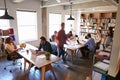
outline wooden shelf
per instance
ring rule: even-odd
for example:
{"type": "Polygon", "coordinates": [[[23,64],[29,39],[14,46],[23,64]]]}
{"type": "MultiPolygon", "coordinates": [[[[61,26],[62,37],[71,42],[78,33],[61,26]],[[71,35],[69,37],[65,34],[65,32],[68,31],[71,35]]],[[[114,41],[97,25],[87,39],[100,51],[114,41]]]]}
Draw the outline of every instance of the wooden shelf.
{"type": "MultiPolygon", "coordinates": [[[[115,25],[115,21],[117,13],[115,12],[97,12],[93,13],[82,13],[80,18],[82,22],[81,21],[80,28],[82,29],[86,29],[86,33],[88,33],[90,29],[90,27],[86,28],[86,26],[91,26],[92,28],[92,29],[96,30],[100,29],[100,28],[104,31],[108,29],[108,27],[114,27],[115,25]]],[[[82,32],[81,30],[80,34],[82,32]]]]}

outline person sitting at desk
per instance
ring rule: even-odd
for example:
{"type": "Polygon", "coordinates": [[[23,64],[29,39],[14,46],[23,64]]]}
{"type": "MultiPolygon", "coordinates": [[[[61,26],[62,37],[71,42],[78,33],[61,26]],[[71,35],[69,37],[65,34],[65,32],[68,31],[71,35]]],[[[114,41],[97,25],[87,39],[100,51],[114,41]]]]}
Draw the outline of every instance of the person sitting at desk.
{"type": "Polygon", "coordinates": [[[9,56],[9,60],[10,58],[11,60],[12,56],[17,56],[17,58],[23,58],[16,52],[21,49],[19,47],[18,49],[12,38],[11,37],[7,37],[5,41],[5,48],[9,56]]]}
{"type": "Polygon", "coordinates": [[[104,49],[108,47],[108,46],[112,46],[113,38],[113,33],[114,35],[113,31],[113,27],[109,27],[109,28],[107,32],[104,36],[104,42],[103,43],[104,49]]]}
{"type": "Polygon", "coordinates": [[[82,57],[88,57],[89,53],[90,52],[94,52],[95,50],[95,42],[93,38],[91,38],[91,34],[89,32],[86,37],[87,37],[88,41],[87,39],[87,42],[85,42],[84,47],[80,48],[82,55],[82,57]]]}
{"type": "Polygon", "coordinates": [[[51,37],[51,41],[54,42],[56,42],[56,39],[57,31],[54,31],[54,33],[51,37]]]}
{"type": "MultiPolygon", "coordinates": [[[[46,42],[46,38],[43,36],[40,37],[40,42],[37,52],[38,55],[46,53],[44,52],[46,51],[52,53],[52,49],[51,45],[47,40],[46,42]]],[[[36,66],[35,69],[38,69],[36,66]]],[[[32,66],[33,66],[33,65],[32,64],[32,66]]]]}
{"type": "Polygon", "coordinates": [[[68,31],[70,32],[66,34],[68,36],[66,37],[70,39],[73,38],[73,36],[72,31],[68,31]]]}
{"type": "Polygon", "coordinates": [[[52,53],[52,49],[51,45],[47,40],[46,42],[46,38],[42,36],[40,38],[40,44],[38,50],[38,54],[46,53],[44,52],[46,51],[52,53]]]}
{"type": "MultiPolygon", "coordinates": [[[[38,55],[43,54],[45,53],[45,51],[52,53],[52,49],[51,45],[46,39],[44,36],[41,36],[40,39],[40,44],[39,45],[37,54],[40,54],[38,55]]],[[[36,66],[35,69],[38,69],[36,66]]],[[[32,66],[33,66],[33,65],[32,64],[32,66]]]]}

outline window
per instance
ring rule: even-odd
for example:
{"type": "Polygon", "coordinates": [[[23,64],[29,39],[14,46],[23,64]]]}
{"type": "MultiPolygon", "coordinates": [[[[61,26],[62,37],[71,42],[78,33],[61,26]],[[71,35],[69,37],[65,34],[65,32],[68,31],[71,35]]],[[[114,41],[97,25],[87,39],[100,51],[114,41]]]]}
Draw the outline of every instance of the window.
{"type": "Polygon", "coordinates": [[[61,18],[61,14],[56,14],[50,13],[49,16],[49,37],[51,37],[54,33],[54,31],[59,31],[60,30],[61,18]]]}
{"type": "MultiPolygon", "coordinates": [[[[0,19],[0,29],[4,29],[2,30],[10,28],[10,25],[9,20],[4,19],[0,19]]],[[[6,10],[0,10],[0,16],[3,16],[5,11],[6,10]]]]}
{"type": "Polygon", "coordinates": [[[74,23],[69,20],[66,20],[71,16],[69,15],[65,15],[65,32],[68,33],[69,31],[73,31],[73,25],[74,23]]]}
{"type": "Polygon", "coordinates": [[[30,41],[37,40],[38,39],[37,32],[37,13],[33,11],[17,11],[17,18],[18,28],[18,32],[19,42],[24,41],[30,41]]]}

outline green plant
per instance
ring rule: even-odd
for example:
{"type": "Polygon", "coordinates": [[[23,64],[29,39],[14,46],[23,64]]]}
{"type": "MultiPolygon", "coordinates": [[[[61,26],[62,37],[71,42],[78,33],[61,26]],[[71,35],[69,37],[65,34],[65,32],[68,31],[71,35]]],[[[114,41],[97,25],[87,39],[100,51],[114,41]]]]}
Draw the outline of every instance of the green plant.
{"type": "Polygon", "coordinates": [[[50,58],[50,52],[47,52],[46,50],[45,55],[47,60],[51,59],[50,58]]]}

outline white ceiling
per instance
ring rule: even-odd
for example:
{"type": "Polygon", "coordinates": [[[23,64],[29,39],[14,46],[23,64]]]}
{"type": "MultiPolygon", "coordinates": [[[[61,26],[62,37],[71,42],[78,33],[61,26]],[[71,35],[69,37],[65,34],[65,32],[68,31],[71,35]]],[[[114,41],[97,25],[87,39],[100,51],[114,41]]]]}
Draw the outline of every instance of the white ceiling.
{"type": "MultiPolygon", "coordinates": [[[[58,6],[63,6],[65,10],[71,9],[69,7],[71,1],[73,4],[72,9],[74,10],[85,11],[83,12],[90,11],[116,11],[117,9],[118,4],[113,0],[39,0],[41,5],[43,6],[41,7],[45,7],[58,6]]],[[[11,0],[15,3],[19,3],[25,1],[23,0],[11,0]]],[[[37,0],[33,0],[35,1],[37,0]]]]}
{"type": "Polygon", "coordinates": [[[63,9],[67,9],[65,10],[69,9],[70,2],[74,3],[73,4],[72,8],[73,10],[88,11],[116,11],[117,9],[118,4],[113,0],[59,0],[59,3],[58,0],[48,0],[43,2],[43,6],[41,7],[46,7],[57,6],[61,6],[61,5],[65,8],[63,9]]]}

